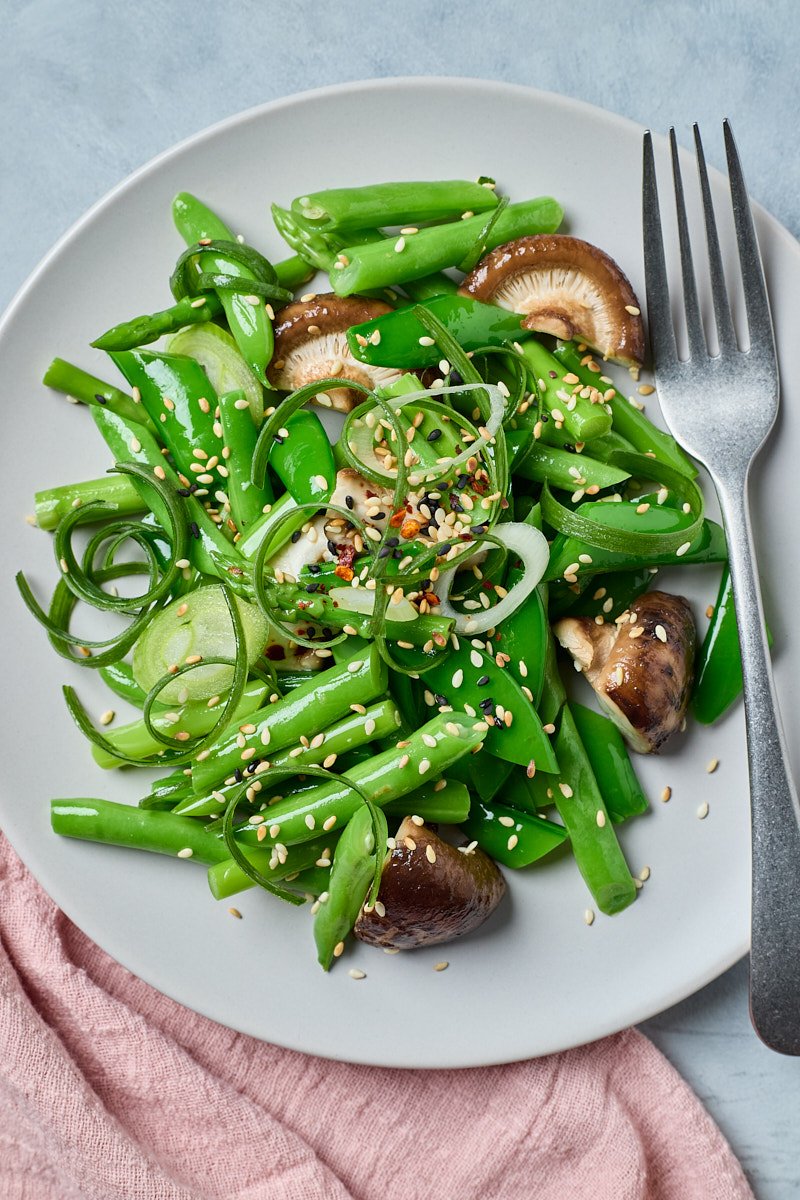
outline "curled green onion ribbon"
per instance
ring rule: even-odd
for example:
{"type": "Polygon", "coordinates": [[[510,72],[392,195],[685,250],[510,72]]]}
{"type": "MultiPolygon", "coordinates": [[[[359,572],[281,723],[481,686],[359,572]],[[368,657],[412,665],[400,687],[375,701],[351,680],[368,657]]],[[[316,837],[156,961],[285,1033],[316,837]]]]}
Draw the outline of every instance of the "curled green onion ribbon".
{"type": "Polygon", "coordinates": [[[611,456],[612,463],[640,478],[651,480],[668,489],[684,504],[688,504],[693,517],[691,523],[682,529],[662,533],[622,530],[611,528],[588,516],[570,509],[555,499],[546,482],[543,487],[541,498],[542,519],[560,533],[577,539],[591,546],[611,552],[633,554],[643,556],[676,552],[684,545],[690,544],[699,534],[703,525],[704,503],[702,493],[694,481],[672,467],[646,455],[617,450],[611,456]]]}
{"type": "MultiPolygon", "coordinates": [[[[235,837],[233,821],[236,810],[250,785],[249,781],[244,780],[241,788],[230,796],[221,819],[221,832],[230,856],[252,882],[294,905],[301,905],[305,901],[294,892],[280,887],[262,873],[243,853],[235,837]]],[[[345,783],[363,802],[370,814],[375,840],[376,864],[370,891],[370,899],[378,894],[384,857],[380,852],[381,839],[385,848],[386,819],[363,789],[346,775],[338,775],[325,768],[310,764],[303,767],[303,774],[340,784],[345,783]]],[[[276,783],[296,776],[297,768],[293,765],[270,767],[270,781],[276,783]]]]}
{"type": "Polygon", "coordinates": [[[220,239],[213,239],[205,243],[192,245],[180,255],[170,279],[170,288],[177,302],[189,295],[198,295],[204,291],[222,289],[232,292],[259,295],[266,299],[284,303],[292,300],[292,292],[278,284],[276,271],[270,262],[252,247],[237,242],[220,239]],[[247,277],[220,272],[206,272],[199,269],[198,262],[199,256],[207,253],[215,253],[246,269],[250,273],[247,277]]]}

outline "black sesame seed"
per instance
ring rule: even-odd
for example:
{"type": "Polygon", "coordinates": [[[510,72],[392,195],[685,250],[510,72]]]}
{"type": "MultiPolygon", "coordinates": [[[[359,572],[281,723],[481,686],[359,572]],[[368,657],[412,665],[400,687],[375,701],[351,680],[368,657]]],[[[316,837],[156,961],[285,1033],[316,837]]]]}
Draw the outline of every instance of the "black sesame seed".
{"type": "Polygon", "coordinates": [[[318,590],[320,585],[316,582],[306,584],[305,591],[308,593],[316,593],[318,590]]]}
{"type": "Polygon", "coordinates": [[[459,490],[463,490],[466,486],[469,480],[469,475],[462,473],[457,478],[455,482],[455,487],[459,490]]]}
{"type": "Polygon", "coordinates": [[[297,530],[291,535],[291,541],[294,545],[298,542],[301,536],[301,530],[297,530]]]}
{"type": "Polygon", "coordinates": [[[383,546],[379,552],[378,557],[379,559],[383,559],[388,557],[392,553],[392,549],[387,546],[383,546]]]}
{"type": "Polygon", "coordinates": [[[273,434],[274,440],[277,444],[283,444],[284,440],[280,435],[276,433],[277,434],[273,434]]]}
{"type": "Polygon", "coordinates": [[[447,701],[446,697],[440,694],[435,694],[434,697],[435,703],[440,706],[446,706],[448,702],[447,701]]]}
{"type": "Polygon", "coordinates": [[[477,686],[481,687],[486,686],[489,682],[489,675],[483,675],[477,679],[477,686]]]}
{"type": "Polygon", "coordinates": [[[320,565],[318,563],[308,564],[308,569],[310,573],[315,575],[320,573],[321,569],[320,565]]]}
{"type": "Polygon", "coordinates": [[[482,535],[487,530],[487,525],[481,524],[472,527],[472,531],[471,532],[475,535],[482,535]]]}
{"type": "Polygon", "coordinates": [[[375,521],[384,519],[387,516],[385,512],[381,511],[373,515],[371,519],[375,521]]]}
{"type": "Polygon", "coordinates": [[[323,627],[322,632],[322,638],[327,641],[332,639],[334,635],[333,630],[328,627],[323,627]]]}
{"type": "Polygon", "coordinates": [[[494,703],[492,697],[488,697],[483,699],[479,702],[479,706],[483,711],[487,711],[493,707],[494,703]]]}
{"type": "Polygon", "coordinates": [[[345,500],[346,505],[348,509],[352,510],[354,507],[354,499],[352,495],[346,495],[345,500]]]}
{"type": "Polygon", "coordinates": [[[243,775],[241,769],[237,767],[234,771],[234,776],[235,782],[239,783],[243,781],[243,775]]]}
{"type": "Polygon", "coordinates": [[[449,375],[450,384],[456,386],[457,386],[463,383],[463,378],[460,373],[455,369],[451,368],[449,375]]]}
{"type": "Polygon", "coordinates": [[[550,378],[555,379],[558,377],[557,372],[551,369],[548,373],[550,378]]]}
{"type": "Polygon", "coordinates": [[[326,544],[329,551],[332,555],[337,556],[337,546],[332,540],[328,539],[326,544]]]}
{"type": "Polygon", "coordinates": [[[396,548],[392,550],[392,555],[393,559],[400,560],[403,556],[403,551],[396,548]]]}
{"type": "Polygon", "coordinates": [[[199,489],[199,485],[195,483],[191,483],[189,486],[190,495],[196,493],[199,489]]]}
{"type": "Polygon", "coordinates": [[[94,397],[97,402],[102,405],[106,405],[108,402],[107,397],[100,393],[96,393],[94,397]]]}
{"type": "Polygon", "coordinates": [[[189,530],[193,538],[199,540],[200,536],[200,531],[199,527],[196,522],[191,522],[189,525],[189,530]]]}
{"type": "Polygon", "coordinates": [[[387,539],[385,544],[389,547],[394,548],[399,546],[399,538],[394,536],[387,539]]]}
{"type": "Polygon", "coordinates": [[[437,556],[441,556],[445,555],[449,552],[452,547],[450,543],[446,543],[437,547],[437,556]]]}
{"type": "Polygon", "coordinates": [[[427,442],[434,442],[438,440],[442,435],[442,430],[438,428],[434,428],[427,436],[427,442]]]}
{"type": "Polygon", "coordinates": [[[251,775],[254,774],[261,760],[257,759],[254,759],[247,765],[246,770],[247,774],[251,775]]]}
{"type": "Polygon", "coordinates": [[[180,488],[176,490],[176,494],[181,497],[188,497],[192,494],[189,488],[180,488]]]}

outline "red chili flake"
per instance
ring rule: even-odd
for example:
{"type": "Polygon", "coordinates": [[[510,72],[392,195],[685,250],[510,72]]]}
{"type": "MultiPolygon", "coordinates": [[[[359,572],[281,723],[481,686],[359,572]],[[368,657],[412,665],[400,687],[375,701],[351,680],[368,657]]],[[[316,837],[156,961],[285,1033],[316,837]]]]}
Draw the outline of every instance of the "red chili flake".
{"type": "Polygon", "coordinates": [[[415,538],[420,532],[421,526],[418,521],[411,519],[404,519],[400,527],[401,536],[407,540],[415,538]]]}
{"type": "Polygon", "coordinates": [[[423,599],[432,607],[438,606],[440,603],[439,597],[433,592],[428,592],[423,593],[423,599]]]}
{"type": "Polygon", "coordinates": [[[354,577],[354,572],[351,567],[344,565],[339,565],[334,568],[334,574],[341,579],[349,583],[354,577]]]}
{"type": "Polygon", "coordinates": [[[355,556],[355,546],[351,543],[344,543],[337,545],[336,549],[338,561],[338,565],[344,567],[348,568],[352,566],[355,556]]]}
{"type": "Polygon", "coordinates": [[[390,527],[395,528],[400,528],[402,525],[406,517],[406,507],[403,507],[395,512],[390,519],[389,522],[390,527]]]}

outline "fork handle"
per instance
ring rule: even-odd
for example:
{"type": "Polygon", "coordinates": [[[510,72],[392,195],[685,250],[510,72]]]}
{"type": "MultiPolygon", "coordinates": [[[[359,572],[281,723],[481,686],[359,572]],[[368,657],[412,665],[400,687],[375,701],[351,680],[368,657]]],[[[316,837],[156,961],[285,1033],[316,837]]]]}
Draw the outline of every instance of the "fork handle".
{"type": "Polygon", "coordinates": [[[800,809],[797,793],[790,775],[766,635],[748,505],[749,468],[734,480],[715,481],[728,540],[730,570],[741,649],[750,782],[752,834],[752,937],[750,961],[750,1006],[752,1023],[759,1037],[772,1049],[785,1054],[800,1055],[800,809]]]}

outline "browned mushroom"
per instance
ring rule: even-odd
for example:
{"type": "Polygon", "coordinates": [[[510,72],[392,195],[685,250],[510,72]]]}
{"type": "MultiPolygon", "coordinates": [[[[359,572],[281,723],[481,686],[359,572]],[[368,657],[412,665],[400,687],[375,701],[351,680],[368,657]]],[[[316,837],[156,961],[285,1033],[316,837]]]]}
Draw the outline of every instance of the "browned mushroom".
{"type": "MultiPolygon", "coordinates": [[[[358,296],[340,297],[332,293],[316,295],[311,299],[292,302],[276,314],[274,330],[275,336],[274,355],[266,372],[271,386],[283,390],[292,390],[321,379],[341,376],[370,388],[390,382],[405,372],[392,368],[371,366],[354,359],[348,345],[346,335],[350,326],[373,320],[391,311],[388,305],[378,300],[358,296]]],[[[342,387],[327,391],[315,398],[315,403],[347,413],[365,398],[353,388],[342,387]]]]}
{"type": "Polygon", "coordinates": [[[459,290],[463,294],[524,314],[523,327],[565,340],[579,339],[604,357],[631,366],[642,365],[645,349],[643,326],[638,301],[627,278],[615,262],[599,248],[578,238],[557,234],[521,237],[489,252],[465,278],[459,290]]]}
{"type": "Polygon", "coordinates": [[[383,869],[377,906],[369,911],[363,910],[355,925],[355,937],[374,945],[406,949],[449,941],[472,931],[485,921],[498,905],[505,892],[505,881],[495,863],[479,849],[471,848],[467,854],[447,843],[426,826],[419,826],[408,816],[402,823],[396,836],[396,844],[383,869]]]}
{"type": "Polygon", "coordinates": [[[555,624],[554,631],[561,645],[568,651],[595,691],[602,706],[617,725],[633,749],[643,753],[657,752],[683,724],[692,684],[696,642],[696,631],[690,607],[684,597],[653,590],[638,598],[615,624],[596,625],[592,618],[565,618],[555,624]]]}

